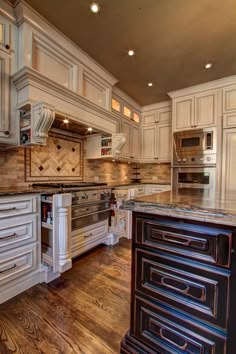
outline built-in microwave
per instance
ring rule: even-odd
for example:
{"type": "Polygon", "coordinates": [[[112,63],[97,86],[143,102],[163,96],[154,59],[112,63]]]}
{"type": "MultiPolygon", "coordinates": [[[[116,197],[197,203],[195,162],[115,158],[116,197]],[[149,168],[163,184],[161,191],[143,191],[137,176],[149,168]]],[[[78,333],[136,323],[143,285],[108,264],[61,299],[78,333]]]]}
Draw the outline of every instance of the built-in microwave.
{"type": "Polygon", "coordinates": [[[209,129],[201,129],[189,131],[185,131],[179,132],[174,133],[174,142],[176,150],[179,153],[192,152],[201,154],[205,152],[208,153],[215,153],[215,128],[211,128],[209,129]]]}
{"type": "Polygon", "coordinates": [[[178,132],[174,133],[173,146],[173,167],[178,166],[200,166],[207,165],[212,166],[216,165],[216,132],[214,127],[209,129],[197,129],[195,130],[178,132]]]}

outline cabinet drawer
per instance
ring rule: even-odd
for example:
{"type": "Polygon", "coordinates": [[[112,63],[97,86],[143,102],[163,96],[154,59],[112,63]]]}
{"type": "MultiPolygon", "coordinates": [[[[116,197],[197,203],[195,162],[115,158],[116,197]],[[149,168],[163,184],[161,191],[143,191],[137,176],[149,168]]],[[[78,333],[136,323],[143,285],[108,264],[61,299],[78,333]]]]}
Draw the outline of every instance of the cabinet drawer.
{"type": "Polygon", "coordinates": [[[38,264],[38,248],[37,244],[31,244],[26,246],[6,252],[1,255],[0,264],[0,285],[1,285],[19,277],[24,274],[34,270],[38,264]]]}
{"type": "Polygon", "coordinates": [[[231,255],[232,232],[227,230],[205,226],[201,226],[187,222],[162,220],[154,220],[150,218],[136,217],[135,222],[136,243],[143,244],[155,248],[182,255],[188,257],[227,267],[230,267],[231,255]]]}
{"type": "Polygon", "coordinates": [[[156,353],[175,354],[191,353],[198,354],[206,354],[225,353],[226,338],[222,335],[212,332],[208,329],[201,326],[194,325],[193,322],[183,317],[155,304],[155,305],[139,297],[135,297],[134,312],[132,315],[132,319],[135,337],[153,349],[156,353]]]}
{"type": "Polygon", "coordinates": [[[158,300],[175,307],[200,319],[204,320],[222,328],[226,329],[227,325],[229,300],[229,294],[228,292],[231,272],[227,270],[214,267],[210,267],[201,263],[187,261],[180,257],[174,257],[163,253],[157,253],[135,249],[135,256],[136,274],[135,290],[139,291],[158,300]]]}
{"type": "Polygon", "coordinates": [[[24,217],[16,217],[1,221],[0,232],[0,253],[8,250],[37,240],[37,217],[34,213],[33,215],[27,215],[24,217]]]}
{"type": "Polygon", "coordinates": [[[72,232],[72,246],[71,244],[72,252],[72,257],[74,257],[92,248],[100,243],[104,242],[105,237],[106,238],[108,230],[108,226],[107,222],[97,225],[92,225],[83,229],[83,228],[79,230],[75,231],[72,232]]]}
{"type": "Polygon", "coordinates": [[[36,212],[36,197],[26,196],[28,197],[12,198],[4,199],[0,199],[0,219],[12,216],[16,216],[36,212]]]}

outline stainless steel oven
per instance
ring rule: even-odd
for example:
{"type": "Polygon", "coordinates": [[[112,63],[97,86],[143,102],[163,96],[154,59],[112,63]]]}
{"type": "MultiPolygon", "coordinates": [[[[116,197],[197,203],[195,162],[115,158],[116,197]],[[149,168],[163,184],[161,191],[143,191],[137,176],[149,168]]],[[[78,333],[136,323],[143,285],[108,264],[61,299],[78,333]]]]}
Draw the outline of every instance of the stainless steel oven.
{"type": "Polygon", "coordinates": [[[72,193],[72,214],[71,212],[72,220],[72,232],[80,228],[85,227],[98,222],[103,221],[109,218],[110,214],[110,209],[109,202],[111,194],[111,190],[107,188],[100,190],[91,190],[75,192],[72,193]]]}
{"type": "Polygon", "coordinates": [[[191,188],[189,189],[195,188],[207,190],[211,191],[215,191],[216,183],[216,171],[215,167],[181,167],[177,168],[173,168],[173,188],[175,189],[186,188],[191,188]]]}

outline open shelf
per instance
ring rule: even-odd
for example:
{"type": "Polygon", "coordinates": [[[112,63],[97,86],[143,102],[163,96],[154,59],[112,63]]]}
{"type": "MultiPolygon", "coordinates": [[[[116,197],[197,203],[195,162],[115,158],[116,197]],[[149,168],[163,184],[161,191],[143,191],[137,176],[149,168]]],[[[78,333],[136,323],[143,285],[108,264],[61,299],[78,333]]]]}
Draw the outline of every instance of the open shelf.
{"type": "Polygon", "coordinates": [[[47,229],[52,230],[53,230],[53,224],[45,223],[47,222],[41,222],[41,226],[47,229]]]}

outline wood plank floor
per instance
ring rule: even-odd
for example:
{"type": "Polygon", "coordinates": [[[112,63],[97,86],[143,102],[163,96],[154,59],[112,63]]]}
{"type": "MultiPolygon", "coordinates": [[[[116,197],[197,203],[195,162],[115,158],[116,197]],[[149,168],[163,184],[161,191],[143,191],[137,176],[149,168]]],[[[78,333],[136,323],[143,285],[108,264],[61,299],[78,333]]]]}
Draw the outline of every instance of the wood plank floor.
{"type": "Polygon", "coordinates": [[[119,244],[111,247],[102,246],[85,256],[75,260],[72,269],[65,273],[60,278],[48,284],[40,284],[19,295],[0,306],[0,354],[16,353],[29,354],[39,353],[54,354],[72,354],[76,353],[93,354],[112,354],[119,353],[120,341],[129,327],[131,260],[131,242],[126,239],[121,239],[119,244]]]}

